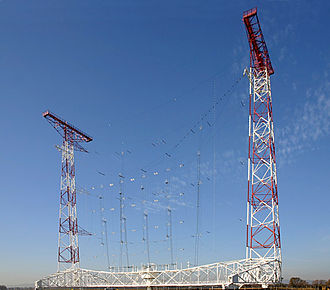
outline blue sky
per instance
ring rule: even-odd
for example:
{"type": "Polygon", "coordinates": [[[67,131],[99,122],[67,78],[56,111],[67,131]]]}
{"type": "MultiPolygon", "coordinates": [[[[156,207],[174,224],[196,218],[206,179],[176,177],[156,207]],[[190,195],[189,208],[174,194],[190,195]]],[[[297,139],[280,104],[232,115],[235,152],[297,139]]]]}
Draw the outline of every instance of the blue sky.
{"type": "Polygon", "coordinates": [[[81,267],[103,270],[107,267],[103,239],[100,207],[108,223],[110,258],[112,266],[119,263],[118,173],[122,171],[125,177],[124,186],[130,262],[139,265],[146,262],[145,247],[142,241],[143,211],[148,209],[151,261],[161,263],[170,263],[170,256],[166,239],[166,207],[172,207],[174,258],[180,263],[194,262],[194,249],[196,189],[197,151],[201,151],[201,232],[199,260],[201,264],[244,257],[247,177],[247,116],[248,80],[243,78],[236,85],[249,61],[248,45],[241,17],[243,11],[258,6],[259,16],[275,72],[271,78],[278,168],[278,178],[284,279],[299,276],[305,279],[330,279],[329,164],[330,118],[329,1],[111,1],[0,1],[0,53],[2,148],[0,172],[2,177],[0,223],[2,231],[0,242],[0,284],[27,285],[44,276],[56,271],[60,167],[60,154],[53,146],[61,143],[59,135],[42,117],[41,112],[50,109],[94,137],[94,141],[86,145],[90,154],[76,153],[76,173],[78,192],[78,217],[81,226],[94,235],[80,238],[81,267]],[[201,115],[212,107],[215,97],[220,104],[200,122],[201,115]],[[123,171],[117,152],[124,152],[123,171]],[[213,174],[214,146],[216,175],[213,174]],[[103,196],[103,205],[99,204],[99,195],[103,196]],[[147,170],[145,178],[140,168],[147,170]]]}

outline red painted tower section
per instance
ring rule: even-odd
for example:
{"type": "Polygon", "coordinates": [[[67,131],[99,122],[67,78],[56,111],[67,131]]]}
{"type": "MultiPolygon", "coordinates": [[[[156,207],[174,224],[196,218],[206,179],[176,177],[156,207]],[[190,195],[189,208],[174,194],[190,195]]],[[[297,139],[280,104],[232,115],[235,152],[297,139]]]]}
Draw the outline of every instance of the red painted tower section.
{"type": "Polygon", "coordinates": [[[80,232],[78,225],[76,205],[77,204],[75,178],[74,149],[83,152],[88,152],[79,143],[92,141],[92,138],[75,127],[49,111],[43,112],[43,116],[50,123],[63,138],[63,144],[61,148],[59,148],[62,153],[61,180],[60,197],[59,224],[58,255],[58,271],[65,270],[69,268],[79,267],[79,255],[78,236],[80,232]]]}
{"type": "Polygon", "coordinates": [[[281,249],[278,198],[277,177],[275,151],[274,131],[272,107],[272,99],[270,81],[270,76],[274,73],[266,45],[257,14],[257,9],[255,8],[243,13],[243,20],[246,29],[250,51],[250,70],[248,74],[250,85],[249,128],[248,183],[247,218],[247,232],[246,255],[247,259],[266,259],[274,262],[274,282],[279,281],[281,276],[281,249]]]}
{"type": "Polygon", "coordinates": [[[264,39],[259,20],[257,14],[257,8],[253,8],[243,13],[243,21],[245,25],[248,39],[250,48],[250,66],[258,70],[262,70],[266,68],[269,75],[275,74],[273,70],[265,40],[264,39]]]}

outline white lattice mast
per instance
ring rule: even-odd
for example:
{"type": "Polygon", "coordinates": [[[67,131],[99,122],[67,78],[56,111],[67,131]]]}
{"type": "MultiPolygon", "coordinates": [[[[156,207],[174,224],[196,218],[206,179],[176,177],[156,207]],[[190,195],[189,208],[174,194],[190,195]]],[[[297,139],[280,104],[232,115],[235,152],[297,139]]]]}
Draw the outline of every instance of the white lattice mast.
{"type": "Polygon", "coordinates": [[[281,278],[281,249],[277,183],[274,131],[272,109],[272,102],[270,80],[270,76],[274,73],[257,15],[257,8],[244,12],[243,19],[246,29],[250,47],[250,69],[248,73],[250,85],[249,129],[248,185],[247,216],[247,232],[246,259],[269,259],[274,261],[273,270],[273,282],[278,282],[281,278]]]}
{"type": "Polygon", "coordinates": [[[77,203],[76,194],[75,172],[74,155],[74,150],[85,152],[88,152],[78,143],[92,141],[92,138],[75,127],[49,111],[47,111],[42,114],[47,120],[57,131],[63,138],[63,144],[61,148],[59,148],[62,153],[60,195],[59,224],[58,249],[58,271],[62,271],[71,268],[79,268],[79,263],[80,259],[79,254],[78,236],[80,232],[78,225],[76,203],[77,203]]]}
{"type": "MultiPolygon", "coordinates": [[[[64,137],[62,149],[62,169],[60,189],[60,198],[59,221],[58,251],[58,271],[64,270],[71,267],[79,267],[79,257],[78,234],[78,229],[76,205],[76,197],[74,157],[74,151],[73,144],[70,144],[64,137]]],[[[64,130],[67,136],[67,130],[64,130]]]]}

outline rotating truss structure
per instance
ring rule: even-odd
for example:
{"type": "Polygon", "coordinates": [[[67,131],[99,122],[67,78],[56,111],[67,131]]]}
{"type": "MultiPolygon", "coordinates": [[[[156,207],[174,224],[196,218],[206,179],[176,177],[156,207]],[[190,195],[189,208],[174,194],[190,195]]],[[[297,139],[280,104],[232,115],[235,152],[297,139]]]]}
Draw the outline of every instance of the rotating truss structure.
{"type": "Polygon", "coordinates": [[[81,269],[72,269],[54,274],[37,281],[35,287],[40,290],[46,288],[76,288],[78,287],[87,288],[91,287],[96,288],[137,288],[144,287],[148,288],[155,287],[202,287],[209,286],[225,288],[238,288],[244,285],[260,284],[264,287],[277,282],[277,261],[270,259],[252,259],[248,260],[244,259],[235,261],[217,263],[190,268],[169,270],[159,270],[154,266],[138,270],[134,268],[131,272],[115,272],[97,271],[81,269]]]}
{"type": "MultiPolygon", "coordinates": [[[[243,17],[247,32],[250,49],[250,69],[247,73],[250,81],[249,138],[248,177],[247,226],[246,258],[241,260],[222,262],[194,267],[169,269],[160,268],[156,265],[149,265],[140,269],[133,267],[127,272],[116,271],[113,267],[111,271],[100,271],[80,269],[79,264],[73,263],[71,268],[48,276],[36,282],[35,286],[38,290],[54,288],[143,288],[161,287],[200,288],[204,287],[239,288],[245,285],[258,284],[264,287],[281,282],[281,250],[276,166],[274,132],[270,80],[270,76],[274,73],[255,8],[244,12],[243,17]]],[[[79,131],[78,138],[71,138],[70,142],[63,142],[61,192],[67,188],[66,192],[72,192],[74,198],[69,201],[68,208],[74,204],[74,211],[70,218],[70,209],[67,218],[70,220],[76,220],[74,179],[66,178],[63,174],[63,162],[72,164],[74,178],[73,150],[74,147],[84,151],[78,142],[84,141],[89,143],[92,139],[79,131]],[[68,186],[73,186],[70,190],[68,186]]],[[[70,126],[70,130],[77,131],[74,127],[55,118],[55,129],[62,133],[58,128],[64,129],[65,126],[70,126]]],[[[70,231],[78,233],[77,227],[70,231]]],[[[67,260],[73,262],[71,251],[71,258],[67,260]]]]}

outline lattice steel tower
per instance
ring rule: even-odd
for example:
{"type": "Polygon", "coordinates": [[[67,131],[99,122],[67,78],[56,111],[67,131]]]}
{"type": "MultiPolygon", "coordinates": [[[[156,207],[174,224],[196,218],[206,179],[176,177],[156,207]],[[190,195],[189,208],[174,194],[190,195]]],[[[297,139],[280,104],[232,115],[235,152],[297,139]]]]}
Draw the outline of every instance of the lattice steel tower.
{"type": "Polygon", "coordinates": [[[278,198],[274,132],[270,80],[270,76],[274,73],[264,38],[261,29],[257,14],[257,9],[255,8],[244,12],[243,19],[246,28],[250,51],[250,68],[248,75],[250,82],[249,128],[248,184],[247,215],[247,232],[246,255],[246,259],[268,259],[273,262],[273,278],[275,283],[281,280],[281,251],[278,198]]]}
{"type": "Polygon", "coordinates": [[[78,234],[80,232],[77,219],[76,198],[75,170],[74,157],[74,149],[83,152],[88,152],[79,144],[82,142],[88,142],[92,141],[92,138],[75,127],[49,111],[47,111],[42,114],[63,138],[63,145],[59,148],[62,153],[61,180],[60,191],[59,227],[58,246],[58,272],[70,268],[79,268],[79,257],[78,234]]]}

